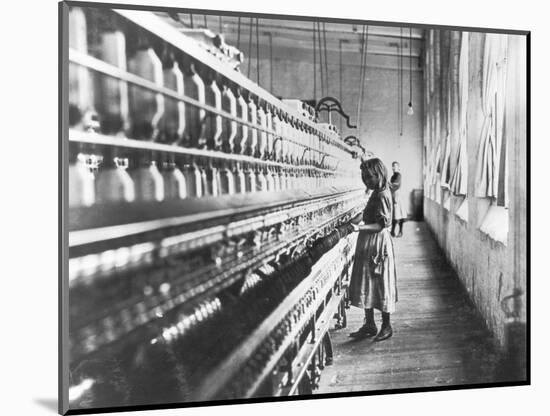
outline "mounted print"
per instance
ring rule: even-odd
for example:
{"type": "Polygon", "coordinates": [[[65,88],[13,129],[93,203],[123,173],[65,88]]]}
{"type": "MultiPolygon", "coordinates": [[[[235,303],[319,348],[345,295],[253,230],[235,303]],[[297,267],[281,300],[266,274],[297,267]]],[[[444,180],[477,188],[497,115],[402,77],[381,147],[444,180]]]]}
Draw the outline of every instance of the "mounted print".
{"type": "Polygon", "coordinates": [[[60,414],[148,409],[529,384],[529,268],[528,98],[529,32],[497,29],[463,28],[396,23],[78,2],[60,2],[60,167],[62,206],[60,281],[60,414]]]}

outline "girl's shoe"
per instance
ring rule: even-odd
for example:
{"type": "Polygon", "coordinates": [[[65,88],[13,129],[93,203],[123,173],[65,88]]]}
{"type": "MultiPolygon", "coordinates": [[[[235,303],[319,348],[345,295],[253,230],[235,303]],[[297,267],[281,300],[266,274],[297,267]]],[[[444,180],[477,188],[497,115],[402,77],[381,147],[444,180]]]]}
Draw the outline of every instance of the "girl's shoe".
{"type": "Polygon", "coordinates": [[[385,340],[389,338],[393,335],[392,327],[389,324],[388,326],[382,327],[380,331],[374,339],[375,342],[381,341],[385,340]]]}
{"type": "Polygon", "coordinates": [[[376,335],[378,330],[375,324],[364,324],[363,326],[356,331],[349,334],[349,336],[353,338],[360,339],[367,338],[376,335]]]}

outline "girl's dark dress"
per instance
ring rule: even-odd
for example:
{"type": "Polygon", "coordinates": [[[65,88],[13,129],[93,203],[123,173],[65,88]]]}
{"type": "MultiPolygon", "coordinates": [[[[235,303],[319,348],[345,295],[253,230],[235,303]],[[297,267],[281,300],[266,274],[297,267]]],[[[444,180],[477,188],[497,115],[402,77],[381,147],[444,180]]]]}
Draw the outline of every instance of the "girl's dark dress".
{"type": "Polygon", "coordinates": [[[407,212],[403,203],[401,199],[401,193],[400,189],[401,185],[401,173],[395,172],[392,176],[390,180],[390,185],[393,201],[393,219],[396,220],[407,219],[407,212]]]}
{"type": "Polygon", "coordinates": [[[392,221],[392,196],[390,191],[387,187],[378,191],[373,191],[363,213],[363,220],[365,224],[374,223],[380,224],[383,228],[380,232],[375,233],[363,231],[359,232],[355,253],[355,257],[350,284],[350,298],[352,305],[365,309],[374,308],[383,312],[394,313],[397,300],[396,273],[393,244],[390,234],[390,228],[392,221]]]}

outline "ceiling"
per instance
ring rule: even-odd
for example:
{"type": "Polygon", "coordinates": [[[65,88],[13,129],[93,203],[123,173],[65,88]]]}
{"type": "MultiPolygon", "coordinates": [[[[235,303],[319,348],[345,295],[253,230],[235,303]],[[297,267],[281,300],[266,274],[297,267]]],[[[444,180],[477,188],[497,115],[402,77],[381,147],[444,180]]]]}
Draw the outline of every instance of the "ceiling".
{"type": "MultiPolygon", "coordinates": [[[[216,33],[223,33],[227,43],[238,46],[243,50],[248,47],[251,31],[252,35],[251,43],[255,45],[257,35],[260,44],[269,42],[270,36],[275,48],[297,48],[313,50],[314,22],[308,21],[255,18],[246,17],[240,18],[236,16],[194,15],[178,13],[179,23],[174,20],[170,19],[174,26],[187,27],[206,27],[216,33]]],[[[423,30],[409,27],[365,26],[366,31],[368,27],[368,55],[410,56],[417,59],[421,54],[423,42],[423,30]]],[[[321,35],[321,45],[326,44],[327,52],[339,52],[341,47],[342,53],[360,53],[363,25],[320,22],[317,27],[321,35]]]]}

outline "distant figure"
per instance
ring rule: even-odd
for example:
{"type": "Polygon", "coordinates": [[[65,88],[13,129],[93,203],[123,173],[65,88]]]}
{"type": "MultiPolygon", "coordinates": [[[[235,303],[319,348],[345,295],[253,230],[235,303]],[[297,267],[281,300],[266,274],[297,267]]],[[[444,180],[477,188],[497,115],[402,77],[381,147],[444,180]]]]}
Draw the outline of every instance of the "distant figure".
{"type": "Polygon", "coordinates": [[[400,171],[400,165],[397,161],[393,161],[392,166],[393,174],[390,180],[390,186],[393,202],[393,216],[391,236],[396,237],[402,237],[403,233],[403,222],[407,217],[407,213],[402,203],[401,198],[401,194],[399,190],[401,186],[401,181],[402,179],[400,171]],[[397,223],[399,226],[399,231],[396,235],[395,230],[397,223]]]}
{"type": "Polygon", "coordinates": [[[393,245],[389,229],[392,222],[392,198],[387,177],[387,169],[379,158],[372,158],[361,163],[362,179],[368,189],[372,190],[371,194],[363,213],[363,222],[358,225],[351,223],[355,231],[359,231],[350,285],[350,299],[353,306],[365,309],[365,317],[364,326],[349,335],[357,339],[370,337],[376,335],[373,341],[381,341],[391,337],[393,332],[390,323],[390,314],[394,312],[397,299],[396,272],[393,245]],[[374,317],[373,309],[379,309],[382,314],[382,326],[378,335],[374,317]]]}

